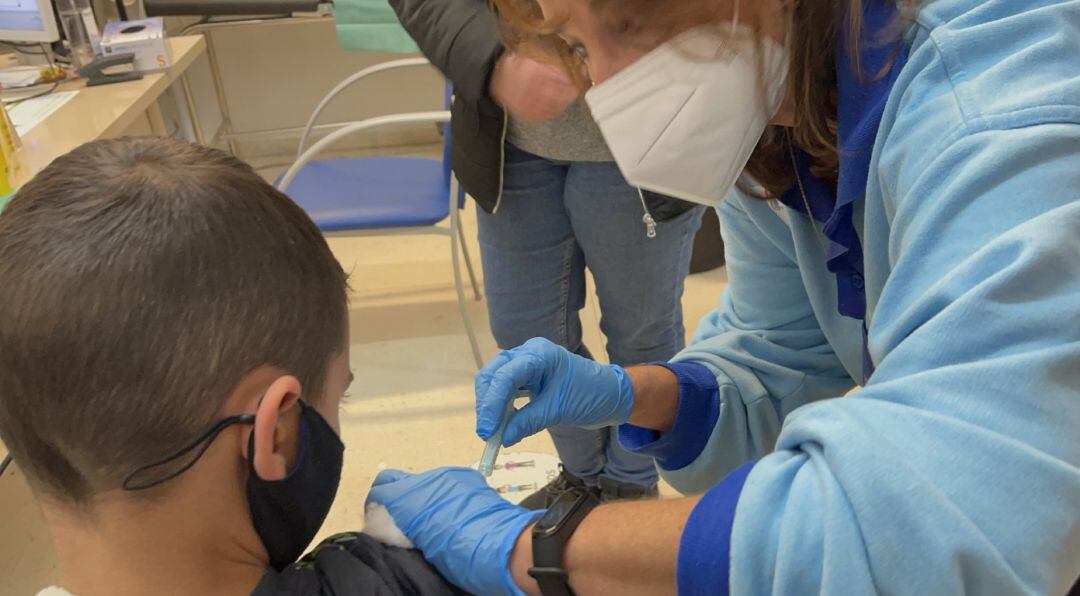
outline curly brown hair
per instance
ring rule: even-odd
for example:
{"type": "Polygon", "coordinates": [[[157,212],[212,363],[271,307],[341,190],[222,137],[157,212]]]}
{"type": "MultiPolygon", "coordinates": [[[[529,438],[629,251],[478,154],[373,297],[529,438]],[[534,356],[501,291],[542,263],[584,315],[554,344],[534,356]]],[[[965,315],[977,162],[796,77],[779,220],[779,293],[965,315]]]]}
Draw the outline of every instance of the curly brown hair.
{"type": "MultiPolygon", "coordinates": [[[[812,157],[811,173],[834,186],[840,168],[837,144],[837,107],[835,58],[838,27],[847,25],[854,65],[859,68],[859,40],[864,38],[862,20],[864,0],[782,0],[782,13],[787,23],[798,23],[788,31],[788,84],[784,103],[793,107],[793,127],[769,126],[759,141],[744,171],[764,188],[768,196],[780,196],[794,184],[789,153],[789,141],[812,157]]],[[[731,18],[728,4],[717,0],[576,0],[586,2],[604,26],[632,44],[651,48],[696,25],[722,22],[731,18]]],[[[535,0],[491,0],[500,17],[505,44],[513,49],[527,43],[558,56],[576,78],[581,75],[572,52],[554,32],[560,24],[545,19],[535,0]]],[[[766,19],[776,17],[763,11],[759,3],[743,2],[739,23],[750,28],[760,40],[766,19]]],[[[880,33],[880,43],[898,43],[902,20],[880,33]]],[[[896,3],[904,16],[914,0],[886,0],[896,3]]],[[[883,73],[863,73],[871,79],[883,73]]]]}

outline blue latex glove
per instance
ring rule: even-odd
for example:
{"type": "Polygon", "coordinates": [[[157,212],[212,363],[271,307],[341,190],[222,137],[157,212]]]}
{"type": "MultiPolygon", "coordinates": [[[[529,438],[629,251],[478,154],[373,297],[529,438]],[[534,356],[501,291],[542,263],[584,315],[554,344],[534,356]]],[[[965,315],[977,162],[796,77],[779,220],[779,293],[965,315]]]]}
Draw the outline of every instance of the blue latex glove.
{"type": "Polygon", "coordinates": [[[379,503],[386,508],[396,524],[438,571],[452,583],[473,594],[486,595],[522,594],[511,577],[508,566],[511,553],[521,532],[542,515],[543,511],[530,511],[507,502],[486,484],[485,479],[476,471],[469,468],[441,468],[420,474],[412,474],[395,470],[381,471],[374,481],[366,503],[379,503]]]}
{"type": "Polygon", "coordinates": [[[496,432],[508,403],[522,388],[530,392],[530,402],[512,415],[503,436],[503,446],[509,446],[546,428],[557,426],[596,428],[624,423],[629,419],[633,404],[632,385],[625,369],[614,365],[604,365],[572,353],[545,339],[535,338],[520,346],[501,353],[485,366],[476,376],[477,414],[477,434],[485,441],[496,432]]]}

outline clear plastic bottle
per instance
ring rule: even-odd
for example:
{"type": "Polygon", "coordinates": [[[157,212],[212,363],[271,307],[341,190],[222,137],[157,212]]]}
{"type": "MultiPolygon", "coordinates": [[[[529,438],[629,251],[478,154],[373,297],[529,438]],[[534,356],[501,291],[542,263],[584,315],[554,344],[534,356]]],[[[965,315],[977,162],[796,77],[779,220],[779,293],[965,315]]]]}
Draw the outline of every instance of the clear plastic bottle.
{"type": "Polygon", "coordinates": [[[93,61],[100,50],[100,34],[91,4],[91,0],[56,0],[55,6],[70,48],[73,65],[77,68],[81,68],[93,61]]]}

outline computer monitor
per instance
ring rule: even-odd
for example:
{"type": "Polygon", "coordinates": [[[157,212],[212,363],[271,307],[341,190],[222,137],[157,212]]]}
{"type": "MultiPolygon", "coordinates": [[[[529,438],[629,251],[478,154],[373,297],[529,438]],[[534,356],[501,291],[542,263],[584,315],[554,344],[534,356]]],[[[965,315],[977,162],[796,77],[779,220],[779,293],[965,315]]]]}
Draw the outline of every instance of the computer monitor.
{"type": "Polygon", "coordinates": [[[0,0],[0,41],[50,43],[58,40],[59,36],[55,14],[50,0],[0,0]]]}

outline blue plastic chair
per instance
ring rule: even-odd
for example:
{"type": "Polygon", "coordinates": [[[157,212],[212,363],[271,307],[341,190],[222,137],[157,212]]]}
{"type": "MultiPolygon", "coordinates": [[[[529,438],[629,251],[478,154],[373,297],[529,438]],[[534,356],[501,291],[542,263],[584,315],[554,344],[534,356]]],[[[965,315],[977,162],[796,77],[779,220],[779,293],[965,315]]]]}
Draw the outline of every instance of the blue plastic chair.
{"type": "MultiPolygon", "coordinates": [[[[430,234],[448,236],[450,240],[452,264],[459,308],[477,367],[483,364],[475,332],[466,307],[458,253],[463,254],[476,300],[480,300],[480,293],[461,227],[459,210],[463,206],[464,194],[450,168],[450,133],[447,125],[450,119],[449,110],[405,113],[374,117],[348,124],[329,134],[305,150],[309,135],[318,117],[330,102],[346,88],[374,74],[397,68],[431,66],[425,58],[411,58],[382,63],[362,70],[345,79],[322,100],[311,116],[301,136],[297,159],[279,179],[276,186],[303,207],[323,233],[328,235],[375,236],[430,234]],[[426,122],[445,126],[443,160],[414,157],[381,157],[337,159],[312,161],[323,151],[342,138],[355,133],[396,124],[426,122]],[[449,226],[436,225],[448,218],[449,226]]],[[[451,89],[447,84],[446,107],[450,106],[451,89]]]]}

